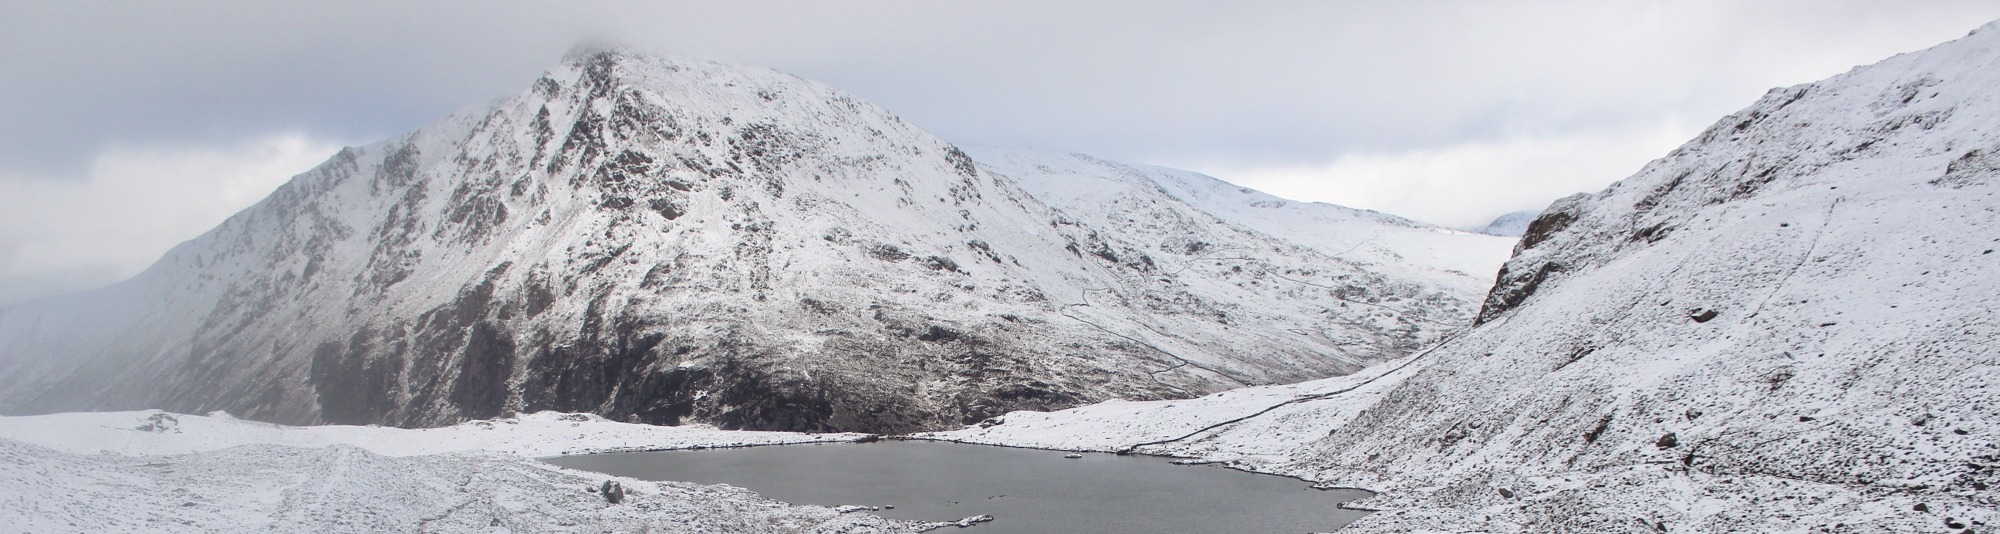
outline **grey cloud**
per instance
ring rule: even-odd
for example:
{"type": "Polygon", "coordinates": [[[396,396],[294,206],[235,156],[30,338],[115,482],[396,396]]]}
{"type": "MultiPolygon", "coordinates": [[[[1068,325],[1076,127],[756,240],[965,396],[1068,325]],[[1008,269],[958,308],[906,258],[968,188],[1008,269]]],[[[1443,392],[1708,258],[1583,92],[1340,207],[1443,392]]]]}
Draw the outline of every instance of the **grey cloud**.
{"type": "Polygon", "coordinates": [[[79,292],[97,288],[130,274],[108,266],[88,266],[63,272],[0,276],[0,307],[26,300],[62,294],[79,292]]]}
{"type": "Polygon", "coordinates": [[[302,129],[327,137],[374,138],[408,130],[460,107],[513,93],[577,42],[601,35],[647,48],[779,68],[858,92],[957,142],[1061,147],[1141,160],[1174,154],[1293,164],[1354,150],[1393,150],[1491,138],[1513,128],[1616,128],[1674,110],[1729,111],[1771,85],[1810,80],[1773,78],[1773,57],[1825,71],[1876,58],[1842,53],[1843,41],[1927,44],[1952,37],[2000,13],[1990,2],[1935,2],[1920,10],[1863,2],[1492,3],[1488,2],[1258,2],[1029,2],[479,3],[340,2],[14,3],[6,7],[0,118],[0,169],[70,170],[106,144],[217,143],[279,130],[302,129]]]}

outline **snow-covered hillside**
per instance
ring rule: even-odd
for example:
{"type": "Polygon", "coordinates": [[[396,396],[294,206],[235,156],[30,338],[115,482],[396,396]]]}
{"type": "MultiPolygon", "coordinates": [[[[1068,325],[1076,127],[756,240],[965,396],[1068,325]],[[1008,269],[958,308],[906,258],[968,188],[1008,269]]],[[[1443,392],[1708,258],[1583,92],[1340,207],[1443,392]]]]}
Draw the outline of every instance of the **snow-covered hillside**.
{"type": "Polygon", "coordinates": [[[1083,155],[1025,149],[969,149],[968,153],[984,168],[1015,180],[1025,191],[1064,213],[1064,224],[1103,229],[1131,242],[1154,244],[1152,252],[1176,260],[1168,272],[1197,274],[1188,283],[1206,283],[1203,294],[1256,294],[1290,309],[1277,315],[1314,317],[1318,327],[1292,327],[1297,334],[1329,342],[1338,356],[1354,361],[1372,361],[1384,354],[1404,354],[1471,323],[1461,296],[1483,294],[1512,245],[1511,240],[1433,227],[1374,212],[1284,200],[1195,173],[1173,169],[1120,164],[1083,155]],[[1337,298],[1330,307],[1324,297],[1337,298]]]}
{"type": "Polygon", "coordinates": [[[177,248],[137,278],[103,290],[0,309],[0,409],[8,413],[151,408],[197,413],[219,410],[266,421],[427,426],[541,410],[597,413],[620,420],[667,424],[690,420],[736,428],[898,431],[952,426],[1017,409],[1052,409],[1112,398],[1168,398],[1342,374],[1404,353],[1469,320],[1500,249],[1484,259],[1452,247],[1474,240],[1375,214],[1293,204],[1257,209],[1258,194],[1149,173],[1185,198],[1224,193],[1241,198],[1188,203],[1213,212],[1163,211],[1213,223],[1216,217],[1262,233],[1218,228],[1198,242],[1052,208],[957,149],[872,105],[825,86],[772,71],[612,51],[575,55],[520,95],[464,112],[401,138],[345,151],[214,230],[177,248]],[[1339,233],[1298,228],[1316,217],[1338,222],[1339,233]],[[1254,263],[1213,261],[1218,250],[1254,263]]]}
{"type": "Polygon", "coordinates": [[[2000,322],[2000,61],[2000,22],[1963,39],[1868,66],[1818,83],[1778,89],[1605,192],[1562,199],[1534,221],[1487,301],[1481,326],[1402,362],[1353,376],[1293,386],[1253,388],[1193,400],[1103,404],[1054,414],[1009,414],[994,425],[942,434],[952,439],[1182,453],[1384,493],[1373,504],[1392,508],[1348,527],[1353,531],[1788,532],[1988,532],[2000,522],[2000,322]]]}
{"type": "MultiPolygon", "coordinates": [[[[1206,260],[1273,271],[1334,270],[1350,278],[1355,291],[1396,291],[1405,299],[1415,295],[1485,294],[1514,241],[1428,225],[1381,213],[1327,204],[1291,201],[1190,171],[1153,166],[1121,164],[1079,154],[1012,148],[972,148],[967,151],[981,165],[1012,178],[1035,197],[1097,228],[1110,228],[1139,241],[1201,243],[1206,260]]],[[[1454,305],[1440,306],[1430,313],[1449,314],[1454,305]]],[[[1396,314],[1409,315],[1404,304],[1396,314]]]]}

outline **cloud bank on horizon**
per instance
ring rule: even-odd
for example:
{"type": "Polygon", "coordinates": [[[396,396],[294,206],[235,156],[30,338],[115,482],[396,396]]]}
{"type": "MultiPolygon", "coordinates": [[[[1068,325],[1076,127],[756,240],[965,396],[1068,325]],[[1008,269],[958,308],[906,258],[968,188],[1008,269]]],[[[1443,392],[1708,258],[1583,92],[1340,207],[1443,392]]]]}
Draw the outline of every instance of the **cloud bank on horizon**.
{"type": "Polygon", "coordinates": [[[1855,1],[1689,2],[1121,2],[595,2],[586,4],[354,2],[273,6],[244,0],[143,4],[88,2],[0,4],[0,155],[0,303],[99,286],[137,273],[175,243],[191,238],[347,144],[365,143],[416,128],[455,110],[516,92],[577,43],[611,41],[644,49],[775,68],[853,91],[958,144],[1060,148],[1117,160],[1192,169],[1290,198],[1368,208],[1449,226],[1469,226],[1621,179],[1771,87],[1805,82],[1955,38],[2000,14],[1991,1],[1939,0],[1915,9],[1899,4],[1855,1]]]}

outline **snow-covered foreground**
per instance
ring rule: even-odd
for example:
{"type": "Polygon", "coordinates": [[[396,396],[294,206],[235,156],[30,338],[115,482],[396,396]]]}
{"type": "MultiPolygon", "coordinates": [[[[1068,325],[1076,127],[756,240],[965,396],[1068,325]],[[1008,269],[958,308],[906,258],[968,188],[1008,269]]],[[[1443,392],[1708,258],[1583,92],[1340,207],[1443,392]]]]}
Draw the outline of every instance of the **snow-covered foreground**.
{"type": "Polygon", "coordinates": [[[604,450],[709,447],[852,440],[862,435],[724,431],[701,427],[662,427],[612,422],[588,415],[545,413],[424,430],[349,426],[292,427],[214,417],[147,411],[0,417],[0,521],[11,532],[543,532],[792,532],[865,533],[921,531],[941,525],[893,520],[826,507],[786,505],[734,487],[634,480],[558,468],[533,459],[538,456],[604,450]],[[625,487],[625,501],[613,505],[593,490],[609,479],[625,487]]]}
{"type": "Polygon", "coordinates": [[[150,411],[86,412],[33,416],[0,417],[0,437],[58,450],[82,454],[163,455],[211,452],[242,445],[275,445],[297,447],[351,446],[384,456],[408,456],[477,451],[505,453],[530,458],[584,453],[851,441],[866,435],[852,433],[818,434],[721,430],[702,425],[660,426],[614,422],[595,415],[547,412],[427,429],[340,425],[290,426],[235,419],[224,414],[196,416],[150,411]]]}

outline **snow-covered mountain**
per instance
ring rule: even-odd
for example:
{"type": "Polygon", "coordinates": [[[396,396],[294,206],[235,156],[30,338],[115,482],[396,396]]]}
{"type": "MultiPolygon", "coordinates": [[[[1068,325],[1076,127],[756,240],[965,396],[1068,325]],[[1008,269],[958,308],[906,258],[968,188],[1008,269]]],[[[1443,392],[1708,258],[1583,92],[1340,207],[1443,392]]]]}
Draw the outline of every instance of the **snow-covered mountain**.
{"type": "Polygon", "coordinates": [[[1085,155],[1014,148],[972,148],[967,150],[980,165],[1013,178],[1032,195],[1095,227],[1113,229],[1141,241],[1202,241],[1209,261],[1248,261],[1247,265],[1269,265],[1266,270],[1343,268],[1371,281],[1361,287],[1406,284],[1405,293],[1429,293],[1435,288],[1484,294],[1514,241],[1447,229],[1376,212],[1327,204],[1290,201],[1194,172],[1154,166],[1120,164],[1085,155]],[[1255,258],[1267,248],[1290,259],[1255,258]]]}
{"type": "Polygon", "coordinates": [[[162,408],[196,414],[218,409],[261,421],[431,426],[516,412],[563,410],[657,424],[696,420],[734,428],[896,431],[961,424],[1016,409],[1051,409],[1111,398],[1166,398],[1341,374],[1405,353],[1470,320],[1491,262],[1449,247],[1481,241],[1377,215],[1290,204],[1276,209],[1321,214],[1268,220],[1175,207],[1142,215],[1187,218],[1173,226],[1130,228],[1097,213],[1079,217],[1044,204],[1010,178],[881,109],[825,86],[772,71],[612,51],[575,55],[515,96],[382,143],[345,150],[212,231],[175,249],[138,278],[102,290],[0,309],[0,410],[15,413],[92,409],[162,408]],[[1340,219],[1339,231],[1442,238],[1405,244],[1386,237],[1337,255],[1324,252],[1353,238],[1294,227],[1320,216],[1340,219]]]}
{"type": "Polygon", "coordinates": [[[1355,375],[1299,385],[1251,388],[1188,401],[1104,404],[1055,414],[1012,413],[997,424],[941,435],[952,439],[1061,447],[1126,448],[1200,456],[1338,485],[1382,490],[1374,505],[1389,508],[1347,528],[1359,532],[1987,532],[2000,525],[2000,244],[2000,21],[1965,38],[1810,84],[1777,89],[1636,174],[1598,193],[1559,200],[1531,224],[1484,307],[1481,326],[1410,358],[1355,375]]]}
{"type": "Polygon", "coordinates": [[[1491,235],[1509,237],[1519,237],[1526,233],[1528,227],[1541,213],[1537,211],[1520,211],[1503,214],[1484,226],[1470,231],[1491,235]]]}

